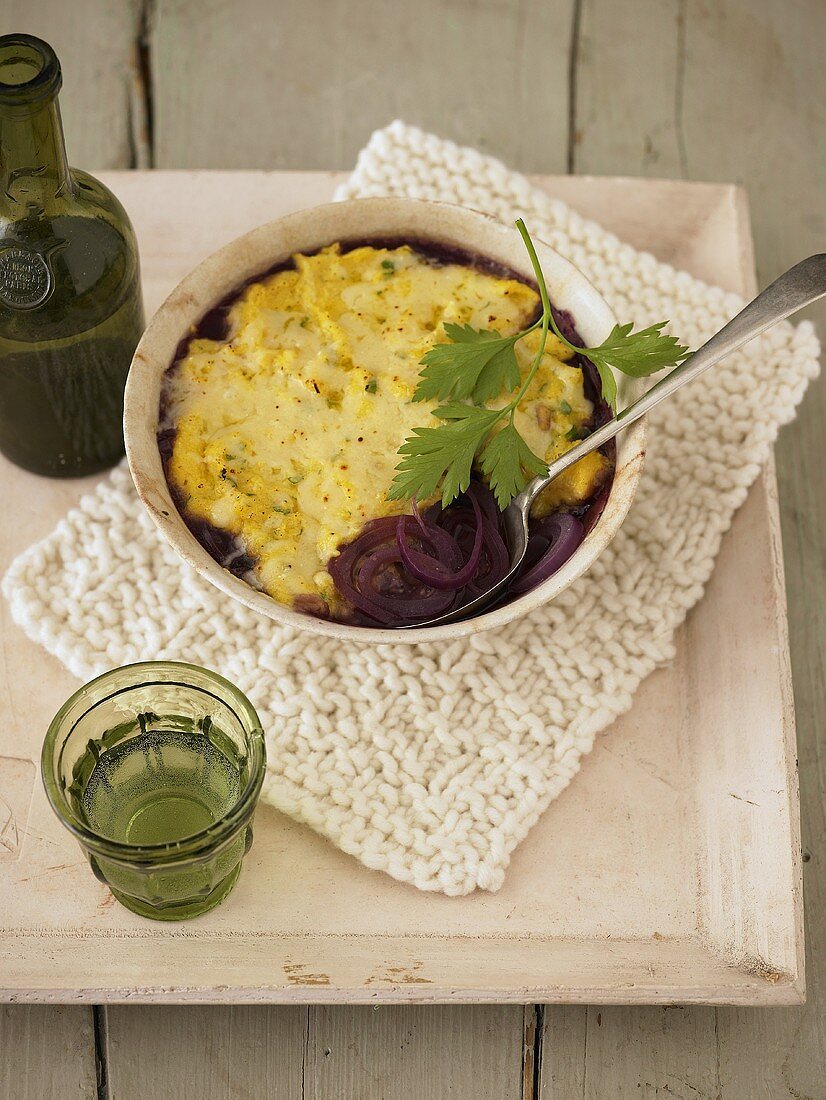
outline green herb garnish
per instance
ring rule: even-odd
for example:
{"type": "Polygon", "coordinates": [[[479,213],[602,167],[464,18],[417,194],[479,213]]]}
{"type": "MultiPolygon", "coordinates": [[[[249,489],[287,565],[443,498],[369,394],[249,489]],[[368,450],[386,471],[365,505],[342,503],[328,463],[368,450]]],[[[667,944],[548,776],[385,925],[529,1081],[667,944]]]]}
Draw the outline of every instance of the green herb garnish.
{"type": "Polygon", "coordinates": [[[668,322],[663,321],[634,333],[632,321],[622,325],[617,324],[603,343],[593,348],[581,348],[570,342],[559,330],[552,315],[551,324],[556,335],[569,349],[586,357],[594,364],[600,376],[603,397],[615,412],[617,391],[616,380],[611,368],[633,377],[646,377],[666,367],[674,366],[689,355],[689,349],[679,343],[676,337],[665,335],[661,331],[668,322]]]}
{"type": "MultiPolygon", "coordinates": [[[[443,326],[449,342],[434,345],[421,360],[423,368],[413,400],[447,402],[432,410],[440,425],[414,429],[399,450],[400,461],[388,494],[389,499],[428,498],[441,486],[443,507],[467,489],[476,457],[502,510],[534,477],[547,472],[547,463],[532,452],[516,428],[513,418],[541,363],[550,329],[570,350],[588,357],[599,371],[604,399],[615,409],[617,386],[611,369],[640,378],[682,361],[689,352],[676,338],[661,334],[665,321],[633,334],[632,324],[616,325],[607,339],[596,348],[580,348],[562,335],[553,316],[544,278],[531,238],[522,218],[516,223],[529,255],[540,292],[542,315],[532,326],[511,336],[449,323],[443,326]],[[539,346],[523,381],[515,354],[515,343],[537,328],[541,330],[539,346]],[[484,403],[502,394],[515,391],[514,398],[500,409],[488,409],[484,403]],[[505,424],[493,433],[502,420],[505,424]]],[[[571,405],[564,401],[559,407],[569,414],[571,405]]]]}
{"type": "Polygon", "coordinates": [[[560,402],[559,408],[563,415],[567,415],[571,413],[572,409],[571,405],[565,400],[560,402]]]}
{"type": "Polygon", "coordinates": [[[442,481],[442,498],[445,505],[468,488],[472,464],[477,452],[500,417],[499,410],[489,410],[472,405],[454,404],[440,407],[434,410],[434,415],[447,422],[441,426],[416,428],[398,451],[402,458],[388,495],[390,499],[404,499],[414,497],[422,500],[432,496],[442,481]]]}
{"type": "Polygon", "coordinates": [[[395,270],[395,266],[394,262],[388,259],[383,259],[381,262],[381,266],[384,271],[386,276],[391,275],[395,270]]]}
{"type": "Polygon", "coordinates": [[[462,326],[446,322],[444,329],[451,343],[437,344],[425,354],[421,361],[425,368],[420,374],[420,380],[414,394],[415,401],[432,400],[444,401],[452,397],[462,400],[469,399],[476,404],[482,404],[503,392],[511,392],[520,381],[520,373],[514,349],[515,343],[523,336],[522,332],[504,338],[496,331],[475,330],[469,325],[462,326]]]}

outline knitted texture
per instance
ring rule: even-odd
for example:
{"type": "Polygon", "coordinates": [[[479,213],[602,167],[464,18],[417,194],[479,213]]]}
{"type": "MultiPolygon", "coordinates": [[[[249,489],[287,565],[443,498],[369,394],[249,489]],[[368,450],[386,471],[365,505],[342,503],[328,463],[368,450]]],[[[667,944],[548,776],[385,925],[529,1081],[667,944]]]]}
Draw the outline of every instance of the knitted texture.
{"type": "MultiPolygon", "coordinates": [[[[817,367],[818,345],[810,324],[781,324],[665,404],[651,418],[647,463],[635,503],[619,534],[588,573],[550,605],[503,628],[452,642],[377,646],[331,640],[276,625],[232,600],[198,577],[162,540],[137,500],[126,468],[118,468],[43,540],[15,560],[2,584],[16,621],[81,679],[130,661],[158,658],[189,660],[219,670],[251,697],[267,730],[268,774],[263,797],[368,865],[422,888],[456,895],[501,886],[511,851],[575,774],[598,733],[628,708],[640,680],[674,655],[674,632],[704,590],[723,534],[766,458],[779,426],[789,421],[817,367]]],[[[541,192],[497,161],[397,122],[374,134],[338,198],[390,194],[454,201],[486,211],[511,224],[521,214],[534,234],[568,257],[591,279],[619,316],[640,326],[671,317],[672,330],[693,347],[699,346],[742,306],[740,299],[655,261],[541,192]]]]}

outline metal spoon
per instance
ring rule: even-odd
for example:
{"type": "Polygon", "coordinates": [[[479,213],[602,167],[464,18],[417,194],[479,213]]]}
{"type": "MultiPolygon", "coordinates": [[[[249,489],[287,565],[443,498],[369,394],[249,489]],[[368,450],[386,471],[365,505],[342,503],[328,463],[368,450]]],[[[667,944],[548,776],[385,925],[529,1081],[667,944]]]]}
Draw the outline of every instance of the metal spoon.
{"type": "Polygon", "coordinates": [[[477,615],[485,608],[502,598],[519,571],[527,549],[529,512],[533,501],[554,479],[584,456],[597,449],[726,356],[773,325],[826,295],[826,253],[810,256],[781,275],[697,351],[654,385],[640,398],[549,465],[547,476],[535,478],[511,503],[503,514],[505,532],[510,554],[510,568],[507,574],[489,590],[458,609],[422,623],[410,624],[412,629],[460,621],[477,615]]]}

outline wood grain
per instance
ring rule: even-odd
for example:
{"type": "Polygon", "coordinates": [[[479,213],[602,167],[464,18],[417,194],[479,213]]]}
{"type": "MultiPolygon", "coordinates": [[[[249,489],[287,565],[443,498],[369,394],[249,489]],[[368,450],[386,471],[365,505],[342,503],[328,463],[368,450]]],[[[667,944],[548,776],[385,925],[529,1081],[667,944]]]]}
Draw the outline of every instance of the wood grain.
{"type": "Polygon", "coordinates": [[[357,1097],[361,1100],[437,1100],[448,1095],[472,1096],[477,1100],[516,1100],[520,1095],[523,1010],[519,1007],[476,1006],[467,1008],[377,1007],[348,1008],[202,1007],[155,1007],[113,1006],[107,1009],[109,1087],[116,1100],[165,1100],[172,1096],[198,1096],[200,1100],[290,1100],[326,1100],[333,1097],[357,1097]]]}
{"type": "MultiPolygon", "coordinates": [[[[759,281],[761,286],[822,245],[826,232],[824,189],[826,135],[821,106],[825,89],[821,47],[826,38],[826,5],[820,0],[724,0],[637,0],[619,5],[614,0],[583,0],[574,91],[576,102],[573,171],[737,182],[746,186],[751,202],[759,281]]],[[[809,310],[822,323],[826,321],[826,305],[809,310]]]]}
{"type": "Polygon", "coordinates": [[[69,1006],[0,1005],[0,1099],[8,1100],[94,1100],[98,1096],[92,1011],[91,1007],[69,1006]]]}
{"type": "Polygon", "coordinates": [[[0,0],[0,32],[24,32],[46,39],[55,49],[61,62],[64,81],[61,97],[61,107],[70,164],[87,169],[147,167],[149,155],[147,125],[139,52],[143,15],[143,0],[85,0],[68,3],[63,0],[0,0]]]}
{"type": "Polygon", "coordinates": [[[452,1096],[482,1100],[519,1100],[522,1095],[521,1079],[523,1011],[521,1007],[473,1006],[464,1007],[383,1007],[341,1008],[319,1007],[312,1011],[304,1095],[310,1100],[324,1100],[335,1097],[357,1097],[362,1100],[437,1100],[452,1096]]]}
{"type": "Polygon", "coordinates": [[[308,1010],[304,1008],[232,1006],[228,1008],[112,1006],[107,1011],[109,1094],[117,1100],[169,1100],[174,1097],[218,1100],[296,1100],[299,1096],[308,1100],[311,1094],[303,1090],[308,1032],[308,1010]]]}
{"type": "MultiPolygon", "coordinates": [[[[647,1100],[662,1097],[677,1100],[716,1100],[720,1093],[715,1051],[715,1018],[713,1009],[693,1010],[674,1006],[628,1010],[615,1007],[588,1007],[577,1014],[574,1027],[557,1027],[554,1015],[547,1019],[543,1039],[544,1059],[540,1100],[567,1100],[575,1096],[584,1100],[647,1100]]],[[[570,1023],[571,1009],[564,1009],[563,1024],[570,1023]]],[[[758,1095],[742,1093],[753,1100],[758,1095]]],[[[741,1095],[725,1093],[725,1097],[741,1095]]]]}
{"type": "Polygon", "coordinates": [[[341,168],[351,165],[372,130],[398,117],[493,152],[530,171],[566,171],[568,55],[574,1],[474,0],[279,0],[238,0],[234,3],[157,0],[151,26],[153,100],[155,104],[155,165],[163,167],[248,167],[341,168]]]}
{"type": "Polygon", "coordinates": [[[678,72],[678,15],[680,0],[638,0],[633,5],[617,4],[611,0],[581,0],[576,68],[572,87],[575,101],[571,171],[577,173],[617,173],[658,178],[678,178],[686,176],[680,162],[681,140],[675,113],[678,72]]]}
{"type": "Polygon", "coordinates": [[[589,1010],[588,1006],[559,1006],[552,1009],[546,1006],[539,1010],[541,1015],[539,1034],[539,1041],[536,1045],[536,1052],[539,1068],[537,1075],[539,1086],[536,1100],[565,1100],[569,1097],[584,1098],[588,1068],[587,1031],[587,1019],[589,1010]]]}

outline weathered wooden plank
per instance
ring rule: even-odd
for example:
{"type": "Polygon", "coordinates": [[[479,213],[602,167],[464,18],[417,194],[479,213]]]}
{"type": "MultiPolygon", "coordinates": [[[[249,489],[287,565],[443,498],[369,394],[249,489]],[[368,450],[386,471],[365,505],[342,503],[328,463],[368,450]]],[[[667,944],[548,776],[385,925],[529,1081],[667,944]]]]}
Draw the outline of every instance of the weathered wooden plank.
{"type": "Polygon", "coordinates": [[[542,1010],[543,1024],[539,1047],[539,1092],[535,1100],[557,1100],[584,1096],[588,1055],[586,1039],[588,1008],[583,1006],[562,1006],[553,1008],[547,1006],[542,1010]]]}
{"type": "Polygon", "coordinates": [[[110,1095],[117,1100],[168,1100],[172,1097],[197,1097],[202,1100],[290,1100],[311,1095],[303,1091],[308,1010],[302,1007],[113,1006],[106,1009],[108,1041],[107,1063],[110,1095]]]}
{"type": "MultiPolygon", "coordinates": [[[[823,166],[826,162],[826,130],[822,123],[822,43],[826,38],[826,7],[821,0],[796,0],[780,4],[773,0],[635,0],[618,5],[612,0],[582,0],[575,92],[575,135],[573,167],[576,172],[670,177],[743,183],[749,190],[760,282],[765,283],[822,243],[826,229],[823,166]]],[[[826,306],[812,314],[826,321],[826,306]]]]}
{"type": "MultiPolygon", "coordinates": [[[[826,128],[823,124],[823,44],[826,39],[826,5],[820,0],[727,0],[723,4],[703,0],[684,0],[684,26],[679,35],[682,45],[677,65],[677,91],[682,87],[677,125],[684,144],[684,174],[687,178],[735,181],[747,185],[750,197],[759,281],[765,283],[796,261],[822,247],[826,231],[826,203],[824,199],[824,166],[826,162],[826,128]]],[[[826,308],[821,304],[812,314],[826,322],[826,308]]]]}
{"type": "Polygon", "coordinates": [[[680,141],[675,119],[676,74],[678,59],[678,11],[681,0],[632,0],[621,5],[609,0],[582,0],[576,47],[576,64],[572,82],[572,172],[674,178],[685,176],[680,163],[680,141]]]}
{"type": "Polygon", "coordinates": [[[158,0],[151,30],[156,165],[180,167],[349,167],[372,130],[398,117],[492,152],[529,171],[565,171],[567,156],[568,53],[574,0],[416,0],[342,0],[338,4],[325,0],[244,0],[206,5],[188,0],[158,0]]]}
{"type": "Polygon", "coordinates": [[[98,1096],[95,1059],[92,1008],[84,1006],[47,1006],[2,1005],[0,1009],[0,1099],[7,1100],[92,1100],[98,1096]]]}
{"type": "MultiPolygon", "coordinates": [[[[555,1016],[550,1017],[543,1036],[543,1066],[540,1100],[567,1100],[574,1096],[587,1100],[653,1100],[656,1096],[680,1100],[715,1100],[720,1092],[715,1057],[715,1018],[713,1009],[694,1010],[680,1007],[625,1008],[619,1007],[589,1007],[578,1014],[573,1027],[557,1027],[555,1016]]],[[[726,1100],[738,1100],[740,1093],[725,1093],[726,1100]]]]}
{"type": "Polygon", "coordinates": [[[523,1009],[519,1006],[486,1006],[450,1007],[322,1007],[311,1009],[304,1096],[309,1100],[327,1100],[334,1097],[356,1097],[360,1100],[442,1100],[447,1096],[471,1097],[475,1100],[516,1100],[522,1096],[523,1009]]]}
{"type": "Polygon", "coordinates": [[[30,0],[22,4],[17,0],[0,0],[0,27],[4,33],[14,30],[36,35],[50,42],[61,60],[64,80],[61,103],[69,159],[72,164],[90,170],[110,168],[149,166],[144,100],[140,71],[138,46],[142,21],[143,0],[84,0],[80,3],[68,3],[64,0],[30,0]]]}
{"type": "Polygon", "coordinates": [[[301,1096],[309,1100],[343,1097],[438,1100],[447,1095],[472,1096],[478,1100],[507,1100],[520,1097],[523,1013],[519,1006],[331,1008],[111,1006],[107,1011],[109,1085],[116,1100],[166,1100],[171,1096],[197,1096],[203,1100],[280,1100],[301,1096]]]}

